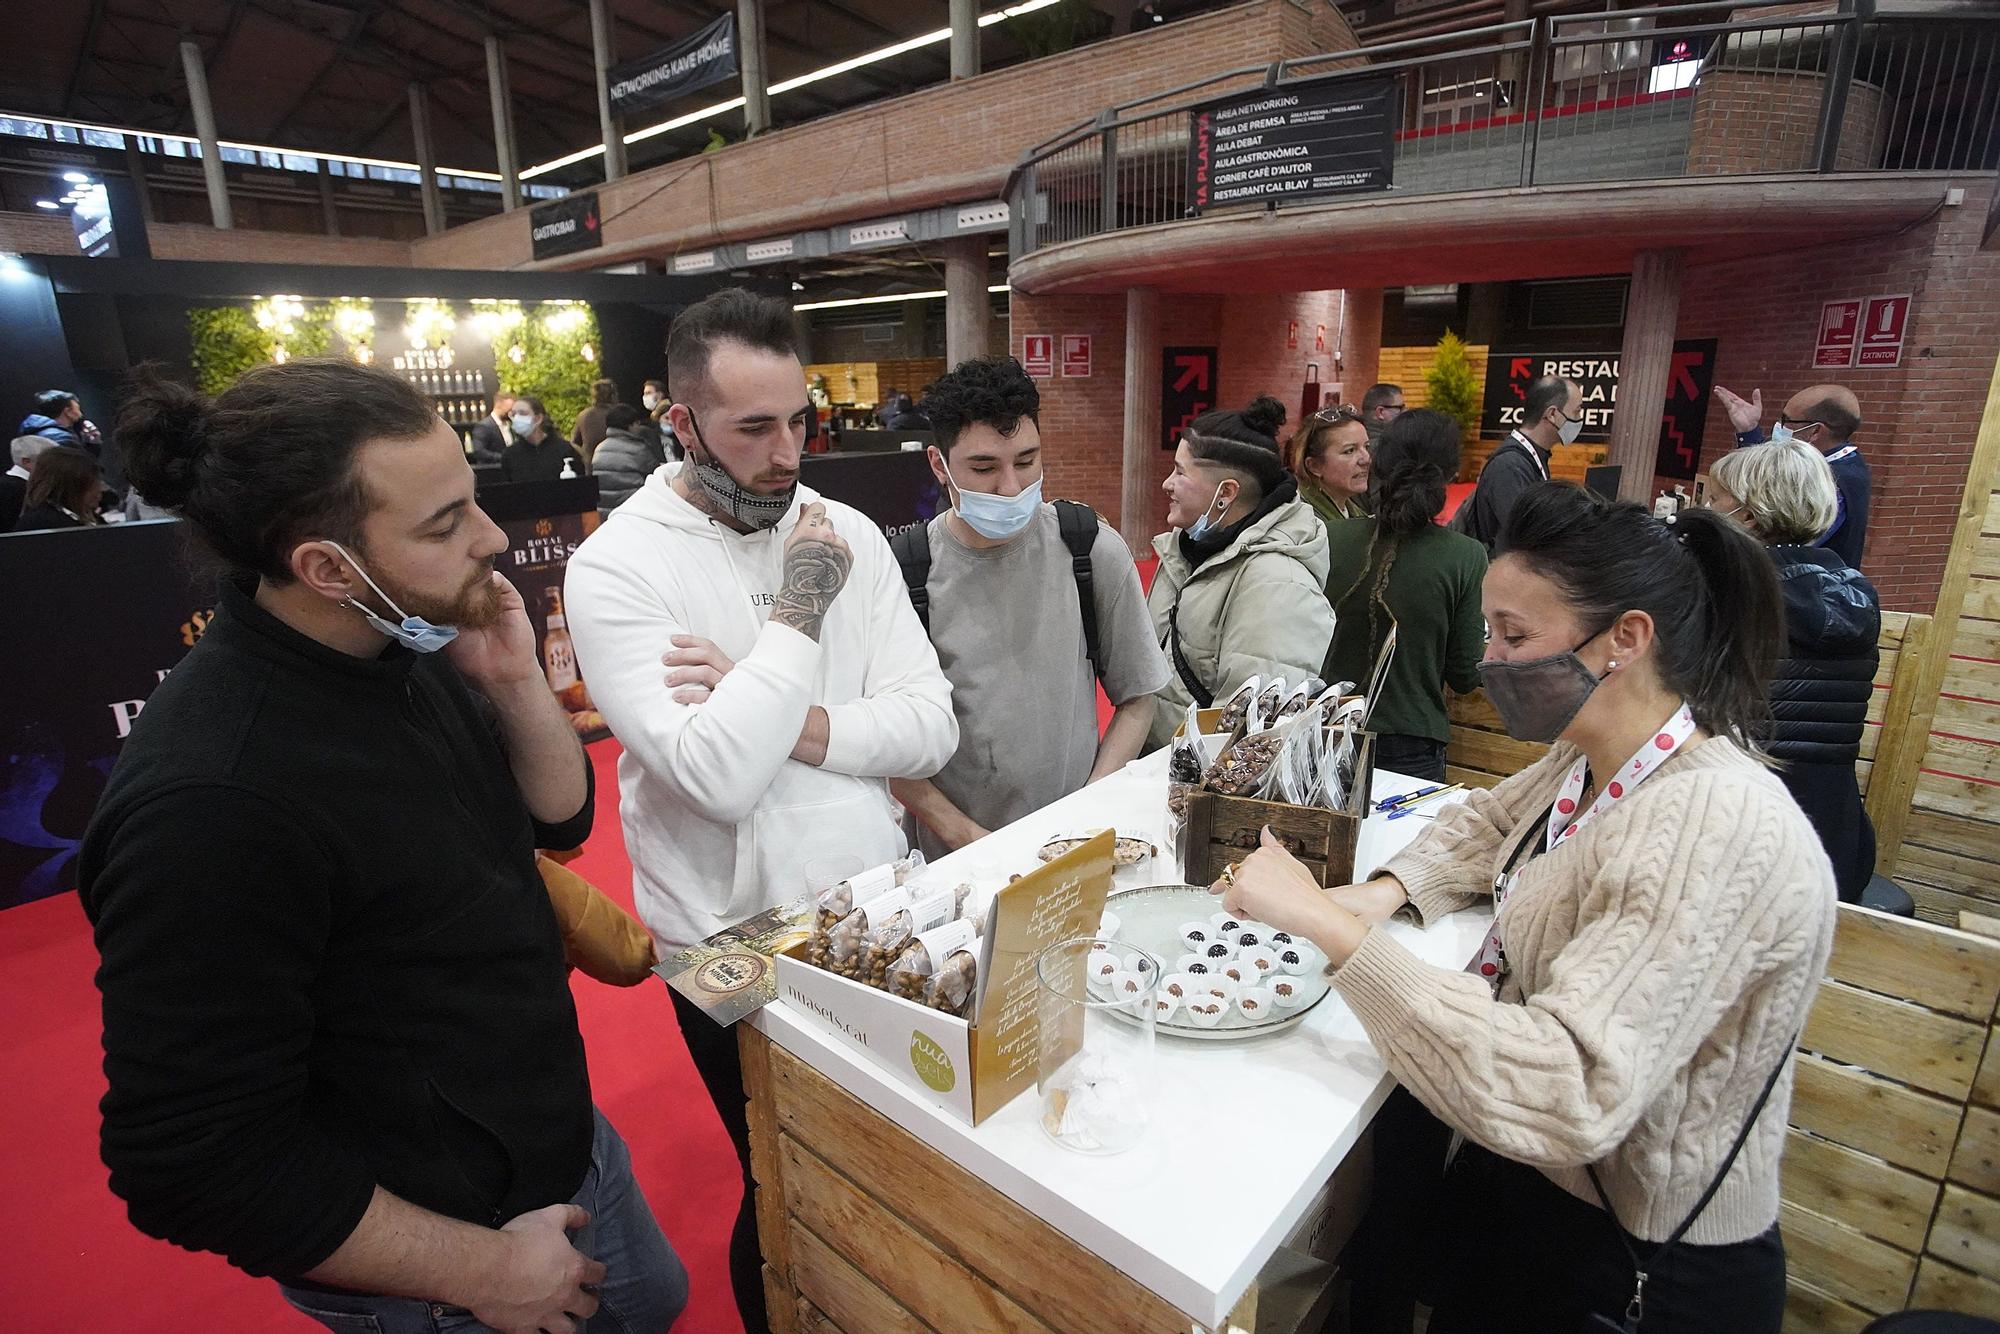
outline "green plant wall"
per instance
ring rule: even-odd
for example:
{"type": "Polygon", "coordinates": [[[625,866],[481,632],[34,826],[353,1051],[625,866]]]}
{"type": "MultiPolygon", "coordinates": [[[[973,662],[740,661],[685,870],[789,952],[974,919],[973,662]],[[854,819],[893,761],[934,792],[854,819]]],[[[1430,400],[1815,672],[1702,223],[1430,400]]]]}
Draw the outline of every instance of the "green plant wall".
{"type": "Polygon", "coordinates": [[[494,348],[498,380],[505,393],[533,395],[542,401],[552,426],[567,437],[573,437],[575,419],[591,402],[591,384],[600,376],[599,363],[582,356],[586,346],[595,354],[601,345],[596,317],[588,306],[543,306],[530,309],[511,337],[524,351],[518,364],[510,354],[508,336],[503,335],[494,348]],[[582,312],[564,327],[550,329],[550,313],[564,309],[582,312]]]}
{"type": "Polygon", "coordinates": [[[241,306],[191,307],[187,314],[192,346],[192,358],[198,389],[211,396],[219,394],[250,368],[271,363],[276,346],[283,343],[289,358],[326,356],[331,349],[334,337],[330,323],[330,310],[324,306],[308,306],[303,316],[294,318],[294,332],[285,335],[259,327],[249,309],[241,306]]]}

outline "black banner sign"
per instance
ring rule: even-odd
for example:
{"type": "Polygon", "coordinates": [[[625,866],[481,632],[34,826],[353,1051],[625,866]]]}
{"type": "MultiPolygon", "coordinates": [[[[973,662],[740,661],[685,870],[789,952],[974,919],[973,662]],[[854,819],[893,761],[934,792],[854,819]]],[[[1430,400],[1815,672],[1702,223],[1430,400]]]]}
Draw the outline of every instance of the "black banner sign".
{"type": "Polygon", "coordinates": [[[1522,425],[1527,391],[1534,381],[1548,375],[1561,375],[1581,387],[1583,424],[1578,442],[1604,442],[1609,440],[1619,372],[1620,352],[1549,353],[1489,352],[1482,403],[1481,434],[1484,438],[1501,438],[1522,425]]]}
{"type": "Polygon", "coordinates": [[[606,72],[613,112],[622,115],[661,104],[713,84],[735,78],[739,71],[734,13],[727,13],[682,41],[634,61],[623,63],[606,72]]]}
{"type": "Polygon", "coordinates": [[[602,237],[597,194],[593,191],[573,194],[532,208],[530,212],[532,259],[539,260],[601,247],[602,237]]]}
{"type": "Polygon", "coordinates": [[[1658,476],[1680,480],[1694,480],[1698,471],[1705,420],[1707,416],[1716,365],[1717,339],[1676,341],[1674,348],[1667,395],[1663,409],[1656,467],[1658,476]]]}
{"type": "MultiPolygon", "coordinates": [[[[1489,353],[1481,417],[1481,435],[1497,439],[1522,425],[1528,386],[1545,375],[1560,375],[1580,385],[1584,422],[1578,442],[1604,442],[1610,440],[1620,369],[1620,352],[1525,353],[1498,351],[1489,353]]],[[[1680,340],[1675,343],[1667,393],[1662,409],[1657,471],[1661,477],[1690,480],[1695,476],[1713,380],[1717,343],[1712,340],[1680,340]]]]}
{"type": "Polygon", "coordinates": [[[185,556],[181,524],[170,520],[0,536],[0,602],[17,628],[0,659],[0,693],[8,702],[0,714],[0,909],[75,888],[77,847],[122,745],[152,692],[199,638],[213,614],[215,582],[194,573],[185,556]]]}
{"type": "Polygon", "coordinates": [[[1162,348],[1161,409],[1161,448],[1170,452],[1177,447],[1181,431],[1197,417],[1215,407],[1218,370],[1218,349],[1213,346],[1180,346],[1162,348]]]}
{"type": "Polygon", "coordinates": [[[1336,79],[1288,85],[1210,102],[1192,109],[1189,196],[1194,214],[1211,207],[1385,190],[1392,184],[1397,81],[1392,77],[1359,81],[1336,79]]]}

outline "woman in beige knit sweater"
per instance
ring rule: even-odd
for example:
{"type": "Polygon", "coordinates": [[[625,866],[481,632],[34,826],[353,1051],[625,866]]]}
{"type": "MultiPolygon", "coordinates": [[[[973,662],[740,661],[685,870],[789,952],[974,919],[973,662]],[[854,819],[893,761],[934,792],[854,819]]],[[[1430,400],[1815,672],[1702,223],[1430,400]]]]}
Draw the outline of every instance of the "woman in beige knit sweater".
{"type": "Polygon", "coordinates": [[[1465,1139],[1422,1247],[1376,1263],[1419,1265],[1425,1251],[1441,1252],[1446,1281],[1430,1331],[1778,1331],[1785,1297],[1778,1168],[1790,1095],[1788,1060],[1830,953],[1835,901],[1831,870],[1808,821],[1747,744],[1765,714],[1763,688],[1784,624],[1776,586],[1756,543],[1719,516],[1694,510],[1673,523],[1554,484],[1523,497],[1483,585],[1491,636],[1481,680],[1512,736],[1561,743],[1530,769],[1439,814],[1434,827],[1365,883],[1328,893],[1269,839],[1221,885],[1227,910],[1305,934],[1325,950],[1334,982],[1399,1082],[1465,1139]],[[1498,898],[1494,935],[1466,972],[1426,966],[1373,924],[1407,908],[1423,920],[1498,898]]]}

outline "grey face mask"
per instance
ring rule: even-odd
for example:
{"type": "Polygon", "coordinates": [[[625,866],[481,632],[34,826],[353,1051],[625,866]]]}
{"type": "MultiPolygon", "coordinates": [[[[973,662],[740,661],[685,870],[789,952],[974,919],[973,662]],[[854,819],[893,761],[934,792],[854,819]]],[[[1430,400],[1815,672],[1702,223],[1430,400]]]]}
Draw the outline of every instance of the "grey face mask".
{"type": "Polygon", "coordinates": [[[781,493],[772,496],[754,493],[741,486],[719,463],[707,448],[699,423],[690,407],[689,414],[696,441],[705,457],[697,457],[691,450],[688,454],[689,470],[695,482],[719,509],[737,522],[756,530],[768,530],[779,524],[790,511],[795,501],[798,484],[797,479],[781,493]]]}
{"type": "Polygon", "coordinates": [[[1598,637],[1603,631],[1591,635],[1570,651],[1527,661],[1482,661],[1477,668],[1483,687],[1510,737],[1522,741],[1550,743],[1560,736],[1602,681],[1578,657],[1576,652],[1598,637]]]}

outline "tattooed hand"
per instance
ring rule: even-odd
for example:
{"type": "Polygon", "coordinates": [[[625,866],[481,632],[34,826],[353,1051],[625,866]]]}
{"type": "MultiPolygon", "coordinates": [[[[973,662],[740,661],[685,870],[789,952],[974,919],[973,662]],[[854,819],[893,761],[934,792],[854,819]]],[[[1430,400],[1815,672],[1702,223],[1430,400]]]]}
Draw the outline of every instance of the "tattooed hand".
{"type": "Polygon", "coordinates": [[[852,551],[833,529],[823,505],[816,502],[805,508],[794,532],[785,544],[784,584],[777,595],[771,618],[817,641],[824,617],[846,581],[852,565],[852,551]]]}

